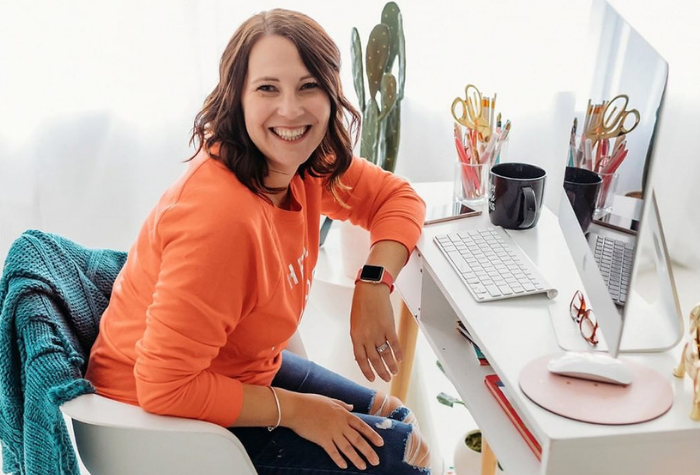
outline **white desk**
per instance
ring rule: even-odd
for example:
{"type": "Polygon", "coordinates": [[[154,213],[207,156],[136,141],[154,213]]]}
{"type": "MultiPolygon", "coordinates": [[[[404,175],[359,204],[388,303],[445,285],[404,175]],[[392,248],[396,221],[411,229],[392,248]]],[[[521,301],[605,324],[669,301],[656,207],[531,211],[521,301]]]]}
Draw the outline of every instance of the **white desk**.
{"type": "MultiPolygon", "coordinates": [[[[625,356],[654,368],[666,377],[675,392],[674,405],[668,413],[650,422],[625,426],[606,426],[577,422],[552,414],[529,400],[518,387],[519,373],[526,363],[541,356],[560,351],[547,307],[554,303],[543,296],[533,296],[479,304],[471,296],[454,270],[432,240],[436,234],[489,225],[488,213],[481,216],[427,226],[407,265],[397,280],[397,286],[410,312],[414,317],[506,472],[524,475],[556,475],[623,474],[646,475],[700,473],[700,424],[689,419],[692,394],[691,382],[687,377],[682,380],[673,377],[672,370],[678,362],[679,348],[666,353],[625,356]],[[542,461],[538,461],[484,384],[484,376],[495,372],[500,376],[518,413],[542,445],[542,461]],[[479,366],[468,342],[454,331],[457,318],[463,322],[491,363],[491,368],[479,366]]],[[[560,288],[559,299],[570,300],[570,293],[561,290],[573,286],[564,257],[568,251],[553,213],[545,208],[536,228],[527,231],[509,232],[552,284],[560,288]]],[[[427,188],[419,185],[417,189],[423,196],[427,188]]]]}

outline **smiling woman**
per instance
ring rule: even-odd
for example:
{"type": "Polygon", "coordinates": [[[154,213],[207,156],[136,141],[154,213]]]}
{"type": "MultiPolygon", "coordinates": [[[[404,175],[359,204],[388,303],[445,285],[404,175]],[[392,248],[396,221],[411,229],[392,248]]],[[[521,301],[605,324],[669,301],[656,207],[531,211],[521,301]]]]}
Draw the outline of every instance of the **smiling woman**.
{"type": "Polygon", "coordinates": [[[221,148],[214,155],[231,169],[242,183],[255,193],[279,194],[287,187],[279,176],[267,177],[270,168],[283,173],[294,160],[298,162],[287,175],[289,179],[298,170],[302,176],[307,172],[316,177],[325,176],[329,191],[335,194],[340,177],[348,168],[352,159],[352,142],[359,126],[359,114],[341,93],[340,72],[340,53],[334,42],[318,24],[296,12],[273,10],[269,13],[253,16],[257,20],[245,22],[233,36],[222,56],[219,83],[207,98],[204,107],[196,118],[192,138],[209,153],[214,143],[221,148]],[[280,139],[287,141],[300,133],[302,127],[305,131],[293,143],[301,146],[281,148],[280,139]],[[279,157],[292,152],[296,157],[279,157]],[[346,112],[350,122],[346,125],[346,112]]]}
{"type": "Polygon", "coordinates": [[[390,300],[394,276],[398,275],[421,232],[425,205],[406,181],[352,154],[352,131],[357,129],[358,115],[340,91],[339,50],[323,29],[310,17],[287,10],[273,10],[252,16],[235,32],[222,56],[219,81],[196,117],[191,141],[198,146],[184,175],[165,191],[146,219],[116,282],[91,355],[86,376],[103,396],[139,406],[153,413],[206,420],[227,427],[239,437],[259,473],[330,473],[353,466],[370,474],[429,474],[430,452],[410,410],[398,399],[367,388],[284,350],[304,311],[318,257],[320,214],[361,224],[372,232],[373,245],[365,264],[385,277],[378,281],[359,274],[350,311],[354,357],[366,378],[390,380],[402,358],[390,300]]]}
{"type": "Polygon", "coordinates": [[[294,44],[289,39],[275,35],[262,37],[253,47],[249,59],[248,73],[242,97],[242,106],[245,113],[245,123],[248,134],[259,151],[265,156],[269,171],[264,183],[267,189],[286,189],[299,168],[312,154],[322,141],[327,131],[330,114],[330,98],[304,65],[294,44]]]}

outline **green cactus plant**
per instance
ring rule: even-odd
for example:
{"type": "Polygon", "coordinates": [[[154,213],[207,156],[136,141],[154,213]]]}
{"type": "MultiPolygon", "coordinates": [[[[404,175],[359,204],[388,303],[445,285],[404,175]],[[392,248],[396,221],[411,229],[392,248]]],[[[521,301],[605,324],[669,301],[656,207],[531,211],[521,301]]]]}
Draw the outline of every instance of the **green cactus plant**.
{"type": "Polygon", "coordinates": [[[401,12],[396,2],[387,2],[383,9],[380,22],[372,30],[367,43],[364,68],[361,40],[357,28],[352,28],[351,41],[351,49],[353,82],[362,113],[362,126],[360,155],[370,161],[389,171],[394,172],[399,149],[401,102],[404,95],[405,73],[405,42],[401,12]],[[365,92],[364,72],[366,71],[368,96],[365,92]],[[398,58],[397,78],[393,72],[395,63],[398,58]],[[381,99],[377,100],[378,91],[381,99]]]}

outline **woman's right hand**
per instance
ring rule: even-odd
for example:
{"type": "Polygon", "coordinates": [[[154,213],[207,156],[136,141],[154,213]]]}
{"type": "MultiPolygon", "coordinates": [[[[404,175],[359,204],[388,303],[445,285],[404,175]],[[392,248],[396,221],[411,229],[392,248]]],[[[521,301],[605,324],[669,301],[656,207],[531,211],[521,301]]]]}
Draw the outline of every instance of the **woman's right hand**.
{"type": "Polygon", "coordinates": [[[316,394],[309,394],[285,392],[282,413],[282,425],[291,429],[300,436],[315,443],[323,448],[337,465],[343,469],[348,467],[343,455],[359,469],[364,470],[367,466],[361,455],[372,465],[379,465],[379,458],[370,443],[376,446],[382,446],[384,442],[381,436],[364,421],[351,412],[352,406],[341,401],[316,394]]]}

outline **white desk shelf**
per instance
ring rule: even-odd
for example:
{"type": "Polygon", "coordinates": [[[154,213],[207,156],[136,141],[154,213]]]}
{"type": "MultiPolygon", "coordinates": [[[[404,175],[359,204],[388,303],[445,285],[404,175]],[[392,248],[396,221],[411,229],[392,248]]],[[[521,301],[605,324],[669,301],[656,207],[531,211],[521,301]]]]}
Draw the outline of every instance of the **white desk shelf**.
{"type": "Polygon", "coordinates": [[[466,339],[457,333],[455,326],[458,317],[444,299],[430,297],[437,289],[431,287],[435,285],[432,279],[425,279],[420,319],[418,323],[426,338],[480,429],[488,426],[487,440],[496,453],[508,452],[509,456],[501,462],[506,473],[516,473],[524,475],[536,475],[539,471],[539,462],[505,413],[484,384],[484,377],[495,372],[490,366],[480,366],[477,361],[473,349],[466,339]]]}
{"type": "Polygon", "coordinates": [[[692,391],[690,379],[679,380],[672,377],[671,370],[677,363],[678,348],[664,353],[625,356],[655,369],[667,378],[675,393],[674,405],[668,413],[649,422],[624,426],[606,426],[579,422],[560,417],[539,407],[523,394],[518,385],[520,372],[527,363],[538,357],[560,351],[548,309],[570,298],[570,290],[576,285],[563,257],[568,251],[553,214],[545,209],[536,229],[510,233],[551,283],[560,289],[560,296],[553,302],[541,295],[477,304],[454,270],[433,241],[433,236],[456,230],[487,226],[489,222],[486,215],[426,227],[415,252],[396,283],[412,313],[418,317],[419,326],[507,473],[532,475],[619,475],[700,474],[700,424],[689,419],[692,391]],[[542,446],[542,462],[538,461],[519,433],[484,384],[484,376],[493,372],[498,374],[505,386],[512,404],[542,446]],[[479,366],[469,344],[454,330],[457,317],[463,322],[491,364],[491,368],[479,366]]]}

